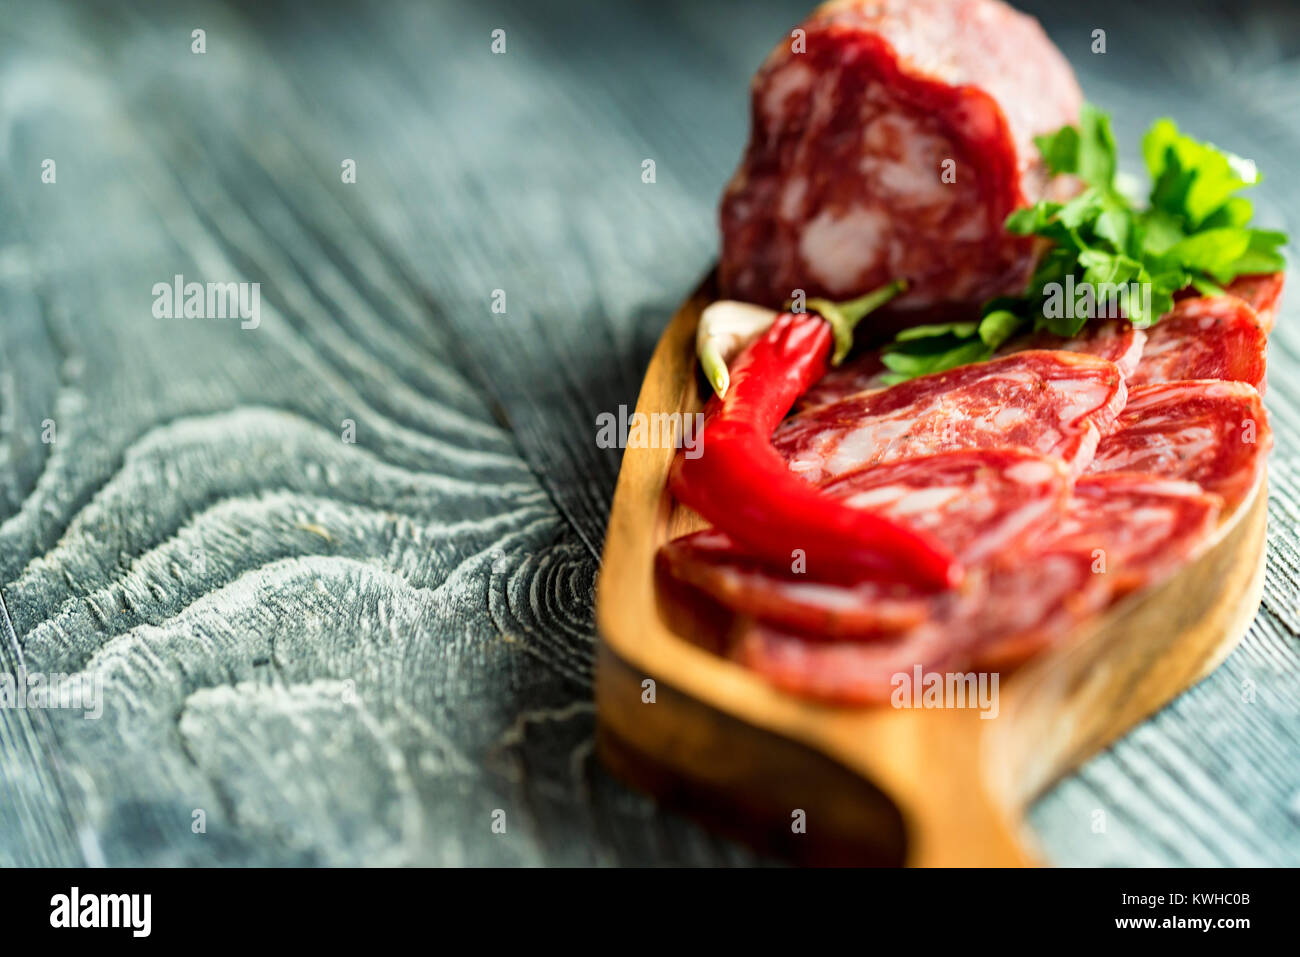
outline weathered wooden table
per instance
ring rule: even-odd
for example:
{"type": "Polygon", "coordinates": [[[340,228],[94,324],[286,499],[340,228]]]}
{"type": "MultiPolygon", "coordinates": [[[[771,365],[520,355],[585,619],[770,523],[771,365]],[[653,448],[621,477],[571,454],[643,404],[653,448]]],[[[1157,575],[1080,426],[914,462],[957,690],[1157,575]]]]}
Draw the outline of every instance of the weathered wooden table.
{"type": "MultiPolygon", "coordinates": [[[[545,4],[492,0],[477,4],[172,8],[9,4],[0,35],[0,590],[11,624],[0,655],[9,674],[79,676],[103,694],[98,721],[73,708],[0,708],[0,864],[750,863],[756,859],[609,780],[592,758],[592,588],[620,451],[596,447],[595,416],[633,403],[649,352],[672,309],[708,265],[715,249],[714,202],[747,133],[747,75],[805,11],[805,3],[545,4]],[[156,283],[259,283],[260,320],[155,316],[156,283]]],[[[1300,864],[1300,700],[1297,515],[1300,504],[1300,296],[1292,292],[1272,346],[1269,404],[1278,438],[1271,471],[1271,551],[1265,603],[1242,647],[1220,670],[1046,797],[1032,818],[1051,860],[1064,864],[1300,864]]],[[[1264,222],[1300,230],[1293,169],[1300,150],[1300,18],[1283,4],[1142,6],[1108,2],[1041,11],[1092,98],[1112,110],[1130,162],[1147,121],[1170,112],[1190,130],[1256,158],[1268,178],[1257,194],[1264,222]],[[1091,53],[1093,30],[1106,30],[1107,53],[1091,53]]]]}

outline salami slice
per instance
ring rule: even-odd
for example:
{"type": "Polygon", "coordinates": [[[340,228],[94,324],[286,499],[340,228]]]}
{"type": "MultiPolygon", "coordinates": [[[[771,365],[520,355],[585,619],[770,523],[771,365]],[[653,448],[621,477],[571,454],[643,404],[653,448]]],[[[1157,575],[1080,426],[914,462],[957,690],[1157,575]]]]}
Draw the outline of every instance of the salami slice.
{"type": "Polygon", "coordinates": [[[1124,320],[1103,320],[1089,322],[1077,337],[1067,338],[1041,332],[1018,338],[1003,346],[998,355],[1007,355],[1031,349],[1064,350],[1090,354],[1114,362],[1127,381],[1138,367],[1147,338],[1146,333],[1124,320]]]}
{"type": "Polygon", "coordinates": [[[1266,333],[1270,333],[1274,325],[1284,284],[1284,272],[1240,276],[1225,288],[1228,293],[1245,301],[1255,310],[1261,326],[1266,333]]]}
{"type": "Polygon", "coordinates": [[[827,583],[797,572],[795,559],[784,572],[767,567],[748,554],[726,534],[710,529],[675,539],[661,548],[657,559],[665,572],[679,581],[699,589],[727,608],[777,626],[835,639],[856,638],[898,632],[922,623],[929,614],[928,595],[901,585],[892,586],[869,581],[850,586],[827,583]]]}
{"type": "Polygon", "coordinates": [[[987,590],[980,601],[972,601],[965,607],[963,616],[951,630],[973,666],[985,670],[1009,670],[1070,635],[1076,627],[1105,608],[1113,597],[1112,580],[1096,571],[1094,555],[1081,549],[1051,544],[1004,558],[990,571],[987,590]]]}
{"type": "MultiPolygon", "coordinates": [[[[1146,333],[1121,319],[1090,323],[1078,336],[1069,339],[1044,333],[1022,336],[1003,346],[996,355],[1000,357],[1030,350],[1058,350],[1086,353],[1114,362],[1126,381],[1137,368],[1146,338],[1146,333]]],[[[885,388],[889,385],[885,380],[889,372],[882,360],[880,350],[872,350],[831,371],[801,398],[798,406],[801,410],[841,400],[857,393],[885,388]]]]}
{"type": "Polygon", "coordinates": [[[839,401],[858,393],[886,388],[888,384],[883,380],[889,371],[883,364],[879,350],[872,350],[855,358],[846,364],[831,370],[798,401],[797,408],[802,410],[839,401]]]}
{"type": "Polygon", "coordinates": [[[940,630],[932,626],[917,629],[898,640],[878,642],[837,643],[821,642],[754,623],[744,631],[732,650],[732,657],[783,690],[832,704],[860,706],[888,703],[896,674],[911,675],[918,665],[926,672],[938,670],[955,658],[952,647],[940,630]]]}
{"type": "Polygon", "coordinates": [[[1052,546],[1091,555],[1094,568],[1110,577],[1116,594],[1134,590],[1156,581],[1183,562],[1214,530],[1223,505],[1222,497],[1204,492],[1196,483],[1140,473],[1116,472],[1082,476],[1076,483],[1066,513],[1051,534],[1052,546]]]}
{"type": "Polygon", "coordinates": [[[1088,466],[1103,430],[1108,429],[1125,402],[1125,384],[1114,363],[1088,355],[1061,351],[1032,351],[914,379],[877,392],[861,394],[795,415],[778,428],[772,441],[794,472],[815,483],[867,466],[945,451],[986,448],[1017,448],[1060,457],[1075,474],[1088,466]]]}
{"type": "Polygon", "coordinates": [[[1260,390],[1265,380],[1267,338],[1254,309],[1233,295],[1182,299],[1171,313],[1148,330],[1146,345],[1136,372],[1128,378],[1131,387],[1189,379],[1220,379],[1244,382],[1260,390]]]}
{"type": "Polygon", "coordinates": [[[1008,549],[1018,541],[1057,522],[1065,507],[1071,484],[1070,474],[1058,458],[1017,449],[980,449],[949,452],[864,468],[835,477],[822,485],[826,493],[853,506],[876,511],[917,530],[927,532],[950,549],[965,564],[975,564],[1008,549]]]}
{"type": "Polygon", "coordinates": [[[1164,480],[1148,475],[1118,474],[1080,478],[1064,516],[1051,528],[1021,549],[1001,551],[988,565],[984,589],[972,588],[952,619],[934,618],[976,668],[1009,669],[1065,638],[1123,594],[1161,578],[1205,540],[1214,528],[1223,501],[1191,483],[1164,480]]]}
{"type": "Polygon", "coordinates": [[[767,58],[752,83],[752,132],[743,160],[724,193],[720,211],[722,246],[718,276],[724,296],[777,307],[800,288],[810,295],[849,298],[904,277],[910,288],[890,308],[931,310],[1021,291],[1034,267],[1036,244],[1003,230],[1004,219],[1016,207],[1069,194],[1077,185],[1048,177],[1032,138],[1077,121],[1081,96],[1071,68],[1034,20],[995,0],[837,0],[819,8],[767,58]]]}
{"type": "MultiPolygon", "coordinates": [[[[871,509],[935,536],[968,565],[980,562],[1057,523],[1069,499],[1070,477],[1059,459],[1016,450],[959,451],[864,469],[833,480],[824,487],[827,494],[855,506],[871,509]]],[[[723,533],[708,529],[674,540],[661,548],[660,561],[668,575],[702,590],[727,607],[773,625],[834,638],[858,638],[910,628],[934,614],[934,596],[901,586],[866,581],[851,587],[838,587],[818,581],[818,569],[793,561],[790,568],[772,569],[761,565],[723,533]]],[[[791,542],[792,560],[799,543],[791,542]]]]}
{"type": "MultiPolygon", "coordinates": [[[[1090,323],[1078,336],[1068,339],[1046,333],[1033,334],[1017,338],[998,349],[997,358],[1029,350],[1057,350],[1091,354],[1115,363],[1121,374],[1127,380],[1138,366],[1146,339],[1146,333],[1121,319],[1090,323]]],[[[841,367],[832,370],[799,401],[800,410],[835,402],[858,393],[886,388],[888,384],[885,380],[889,372],[882,360],[880,350],[871,350],[841,367]]]]}
{"type": "Polygon", "coordinates": [[[1222,496],[1227,510],[1234,508],[1250,490],[1263,468],[1273,440],[1260,394],[1247,383],[1215,380],[1187,380],[1134,388],[1114,430],[1102,440],[1090,468],[1090,473],[1139,472],[1195,482],[1205,491],[1222,496]]]}
{"type": "Polygon", "coordinates": [[[1116,473],[1080,477],[1066,509],[1046,528],[1024,537],[1018,547],[1001,549],[984,564],[973,567],[961,592],[932,596],[924,620],[898,633],[854,642],[826,642],[820,632],[776,628],[761,622],[745,627],[732,655],[785,690],[833,703],[856,705],[882,704],[889,699],[896,674],[911,674],[914,668],[991,671],[1008,670],[1067,637],[1120,596],[1163,578],[1207,540],[1216,526],[1223,499],[1204,492],[1194,483],[1141,474],[1116,473]]]}
{"type": "Polygon", "coordinates": [[[972,574],[960,597],[946,600],[925,623],[882,641],[827,642],[805,635],[754,624],[743,630],[733,649],[732,656],[787,691],[837,704],[870,705],[888,702],[895,675],[911,675],[918,665],[925,671],[979,669],[987,672],[1009,669],[1068,635],[1079,623],[1105,607],[1112,595],[1108,578],[1092,571],[1092,557],[1075,549],[1047,549],[1019,555],[972,574]]]}

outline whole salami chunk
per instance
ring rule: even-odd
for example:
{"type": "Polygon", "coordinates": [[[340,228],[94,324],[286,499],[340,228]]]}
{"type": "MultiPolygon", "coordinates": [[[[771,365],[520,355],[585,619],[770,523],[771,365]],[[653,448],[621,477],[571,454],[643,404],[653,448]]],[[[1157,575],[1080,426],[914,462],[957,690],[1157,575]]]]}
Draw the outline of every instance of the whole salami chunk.
{"type": "Polygon", "coordinates": [[[1220,379],[1244,382],[1260,390],[1265,380],[1267,338],[1254,309],[1244,301],[1232,296],[1215,296],[1180,300],[1172,312],[1148,330],[1146,344],[1136,371],[1128,378],[1131,387],[1189,379],[1220,379]]]}
{"type": "MultiPolygon", "coordinates": [[[[867,508],[933,535],[967,565],[980,562],[1043,530],[1054,526],[1064,513],[1072,481],[1059,459],[1016,450],[980,450],[947,453],[860,470],[833,480],[824,486],[826,493],[857,507],[867,508]]],[[[722,532],[706,530],[673,540],[660,549],[660,564],[670,576],[700,589],[725,606],[768,623],[832,638],[858,638],[910,628],[935,613],[931,592],[870,581],[844,588],[819,581],[819,570],[811,565],[776,569],[762,566],[722,532]]]]}
{"type": "Polygon", "coordinates": [[[1285,273],[1281,272],[1241,276],[1226,287],[1226,291],[1248,303],[1256,312],[1261,326],[1266,333],[1271,333],[1279,306],[1284,284],[1285,273]]]}
{"type": "Polygon", "coordinates": [[[1089,473],[1138,472],[1195,482],[1206,491],[1221,496],[1228,511],[1235,507],[1256,483],[1273,441],[1265,410],[1257,390],[1243,382],[1215,380],[1189,380],[1134,387],[1114,430],[1101,441],[1089,473]]]}
{"type": "Polygon", "coordinates": [[[791,416],[774,434],[773,443],[794,472],[815,483],[867,466],[945,451],[986,448],[1018,448],[1059,457],[1075,475],[1090,462],[1101,434],[1109,428],[1125,402],[1126,386],[1114,363],[1086,354],[1060,351],[1031,351],[913,379],[880,391],[861,394],[791,416]]]}
{"type": "Polygon", "coordinates": [[[1036,22],[996,0],[837,0],[819,7],[801,26],[802,36],[786,40],[765,60],[752,84],[752,130],[747,150],[722,199],[719,281],[724,296],[778,307],[800,288],[810,296],[850,298],[904,277],[910,287],[890,308],[931,310],[1022,291],[1032,271],[1037,247],[1030,238],[1007,235],[1002,224],[1012,210],[1044,198],[1064,198],[1078,184],[1049,178],[1032,138],[1077,122],[1082,97],[1070,67],[1036,22]]]}
{"type": "Polygon", "coordinates": [[[1076,483],[1066,513],[1049,536],[1053,547],[1078,550],[1094,557],[1094,569],[1108,576],[1117,595],[1154,583],[1183,562],[1214,530],[1223,505],[1222,497],[1205,492],[1197,483],[1132,472],[1115,472],[1082,476],[1076,483]]]}

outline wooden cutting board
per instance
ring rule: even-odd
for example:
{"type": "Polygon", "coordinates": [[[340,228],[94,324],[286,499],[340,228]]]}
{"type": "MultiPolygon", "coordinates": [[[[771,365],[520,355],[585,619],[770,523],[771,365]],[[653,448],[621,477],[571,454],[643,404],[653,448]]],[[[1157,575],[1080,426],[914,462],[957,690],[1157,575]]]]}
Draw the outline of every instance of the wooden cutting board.
{"type": "MultiPolygon", "coordinates": [[[[597,591],[597,621],[601,639],[597,672],[598,752],[613,773],[722,830],[776,854],[804,863],[1015,866],[1041,862],[1022,820],[1027,806],[1044,789],[1213,670],[1231,651],[1255,615],[1262,591],[1267,498],[1262,481],[1221,526],[1207,548],[1169,580],[1119,602],[1102,619],[1001,681],[997,718],[982,719],[977,710],[831,707],[790,695],[712,651],[732,623],[724,612],[679,598],[655,578],[654,555],[660,544],[701,524],[697,516],[677,504],[665,487],[673,448],[627,449],[617,483],[597,591]]],[[[638,400],[637,412],[695,412],[704,404],[694,358],[694,335],[700,312],[712,299],[710,279],[678,310],[656,348],[638,400]]]]}

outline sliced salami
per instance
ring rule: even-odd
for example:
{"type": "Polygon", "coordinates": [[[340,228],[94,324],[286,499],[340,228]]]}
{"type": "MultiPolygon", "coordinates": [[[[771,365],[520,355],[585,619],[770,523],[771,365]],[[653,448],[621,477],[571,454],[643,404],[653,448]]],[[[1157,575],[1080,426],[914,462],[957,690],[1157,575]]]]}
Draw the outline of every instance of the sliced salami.
{"type": "Polygon", "coordinates": [[[752,130],[746,152],[722,199],[719,283],[725,296],[777,307],[800,288],[809,295],[845,299],[905,277],[910,289],[890,306],[905,311],[979,302],[993,295],[1020,292],[1033,269],[1036,247],[1032,240],[1006,233],[1002,224],[1013,208],[1069,194],[1075,185],[1049,179],[1032,138],[1077,121],[1081,95],[1069,65],[1034,20],[994,0],[838,0],[818,8],[802,25],[798,44],[787,38],[764,62],[752,84],[752,130]]]}
{"type": "Polygon", "coordinates": [[[1019,541],[1054,524],[1062,514],[1069,497],[1071,478],[1061,459],[1017,449],[977,449],[934,454],[860,469],[836,477],[822,485],[826,493],[855,507],[872,510],[933,536],[950,549],[965,564],[976,564],[1010,548],[1019,541]]]}
{"type": "MultiPolygon", "coordinates": [[[[932,534],[968,565],[978,563],[1055,524],[1065,512],[1071,481],[1062,463],[1054,458],[1016,450],[958,451],[888,464],[847,474],[825,485],[827,494],[932,534]]],[[[791,542],[792,567],[774,570],[751,558],[725,534],[709,529],[674,540],[661,548],[660,561],[668,575],[703,590],[726,607],[773,625],[840,639],[894,632],[914,626],[935,613],[933,596],[904,586],[865,582],[852,587],[838,587],[819,581],[818,569],[795,562],[797,542],[791,542]]]]}
{"type": "Polygon", "coordinates": [[[969,586],[964,601],[950,611],[939,605],[933,622],[942,626],[976,668],[1010,669],[1039,651],[1060,641],[1122,594],[1157,580],[1206,540],[1218,518],[1222,499],[1205,493],[1192,483],[1163,480],[1149,475],[1119,474],[1080,478],[1064,515],[1055,525],[1019,549],[1005,550],[992,559],[986,568],[983,587],[969,586]]]}
{"type": "Polygon", "coordinates": [[[1267,337],[1252,306],[1233,296],[1216,296],[1180,300],[1172,312],[1148,330],[1146,345],[1136,372],[1128,380],[1132,387],[1189,379],[1219,379],[1245,382],[1259,390],[1265,379],[1267,337]]]}
{"type": "Polygon", "coordinates": [[[1205,491],[1222,496],[1227,510],[1236,506],[1252,488],[1263,468],[1273,438],[1259,393],[1247,383],[1216,380],[1191,380],[1156,384],[1134,388],[1114,430],[1101,441],[1089,473],[1138,472],[1195,482],[1205,491]]]}
{"type": "Polygon", "coordinates": [[[1032,656],[1064,639],[1080,624],[1104,609],[1113,597],[1112,580],[1097,572],[1093,554],[1074,548],[1051,543],[1039,548],[1003,557],[991,569],[985,594],[965,605],[962,618],[953,629],[973,666],[985,670],[1012,669],[1032,656]]]}
{"type": "MultiPolygon", "coordinates": [[[[1076,337],[1068,339],[1043,332],[1019,337],[1003,346],[997,353],[998,357],[1031,350],[1059,350],[1086,353],[1114,362],[1126,380],[1138,366],[1146,339],[1146,333],[1124,320],[1107,320],[1090,324],[1076,337]]],[[[871,350],[840,367],[832,370],[799,401],[800,410],[838,401],[858,393],[886,388],[889,371],[883,362],[879,350],[871,350]]]]}
{"type": "Polygon", "coordinates": [[[1110,577],[1113,590],[1120,594],[1155,582],[1184,561],[1214,530],[1224,502],[1220,496],[1207,493],[1197,483],[1140,473],[1114,472],[1106,474],[1080,476],[1064,516],[1050,536],[1054,547],[1077,551],[1092,556],[1094,569],[1110,577]]]}
{"type": "Polygon", "coordinates": [[[1047,550],[1019,554],[1015,561],[1002,561],[971,576],[959,597],[945,599],[925,623],[885,640],[836,643],[755,624],[744,629],[734,648],[732,656],[787,691],[837,704],[869,705],[887,703],[897,674],[911,675],[917,665],[925,671],[977,669],[987,671],[1009,669],[1068,635],[1077,624],[1104,608],[1112,596],[1108,579],[1093,572],[1091,557],[1076,550],[1047,550]]]}
{"type": "Polygon", "coordinates": [[[1138,367],[1148,335],[1127,321],[1113,319],[1089,322],[1078,336],[1067,339],[1044,331],[1017,338],[1000,349],[997,355],[1008,355],[1031,349],[1062,350],[1086,353],[1114,362],[1127,381],[1138,367]]]}
{"type": "Polygon", "coordinates": [[[1228,293],[1245,301],[1255,310],[1261,326],[1269,334],[1274,326],[1284,284],[1285,273],[1281,272],[1274,273],[1240,276],[1225,288],[1228,293]]]}
{"type": "Polygon", "coordinates": [[[1103,430],[1108,429],[1125,402],[1125,384],[1115,364],[1097,357],[1064,351],[1032,351],[914,379],[877,392],[861,394],[794,415],[777,430],[772,441],[794,472],[815,483],[867,466],[946,451],[986,448],[1017,448],[1060,457],[1075,474],[1088,466],[1103,430]]]}
{"type": "Polygon", "coordinates": [[[879,350],[871,350],[838,367],[831,370],[799,400],[797,408],[802,410],[832,403],[859,393],[886,388],[887,384],[884,380],[889,371],[883,364],[879,350]]]}
{"type": "Polygon", "coordinates": [[[906,586],[867,582],[846,586],[820,581],[809,575],[796,572],[796,559],[784,573],[758,562],[726,534],[710,529],[678,538],[664,545],[657,556],[662,569],[673,578],[699,589],[727,608],[775,626],[836,639],[855,638],[898,632],[922,623],[929,614],[928,596],[906,586]]]}
{"type": "Polygon", "coordinates": [[[783,690],[831,704],[858,706],[884,704],[889,701],[895,674],[910,674],[918,665],[925,671],[934,671],[945,667],[955,657],[951,644],[940,630],[931,626],[917,629],[898,640],[874,642],[836,643],[821,642],[755,623],[745,630],[732,649],[732,657],[783,690]]]}
{"type": "Polygon", "coordinates": [[[912,673],[912,668],[991,671],[1009,670],[1065,638],[1123,594],[1157,581],[1192,554],[1214,531],[1223,501],[1192,483],[1129,472],[1080,477],[1065,512],[1049,527],[971,569],[962,591],[931,597],[926,619],[902,632],[865,641],[827,642],[819,631],[782,630],[763,623],[747,625],[732,655],[786,690],[832,703],[855,705],[881,704],[889,700],[895,675],[912,673]]]}

